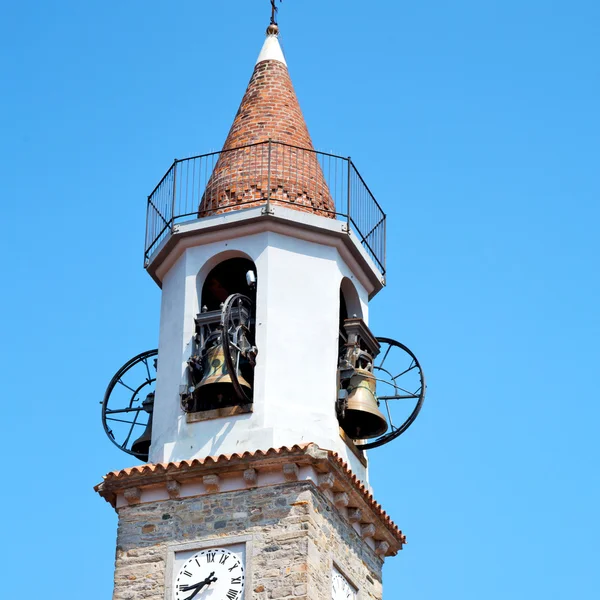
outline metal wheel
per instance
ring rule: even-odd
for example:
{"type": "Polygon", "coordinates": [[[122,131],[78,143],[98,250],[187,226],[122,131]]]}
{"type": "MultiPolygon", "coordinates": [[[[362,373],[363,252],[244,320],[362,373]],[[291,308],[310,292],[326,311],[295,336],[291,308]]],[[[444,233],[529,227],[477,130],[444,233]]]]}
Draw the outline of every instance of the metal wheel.
{"type": "Polygon", "coordinates": [[[251,322],[252,314],[252,302],[247,296],[240,294],[233,294],[228,297],[223,306],[221,323],[222,331],[222,339],[225,362],[236,394],[241,402],[248,404],[252,402],[251,398],[240,384],[238,377],[240,373],[250,379],[253,366],[254,368],[257,351],[254,341],[253,323],[251,322]]]}
{"type": "Polygon", "coordinates": [[[408,429],[420,412],[425,396],[426,386],[425,377],[418,359],[405,345],[389,338],[376,338],[382,347],[373,365],[373,374],[376,378],[377,390],[377,398],[380,409],[385,415],[388,420],[389,428],[387,432],[374,440],[363,444],[357,443],[357,447],[363,450],[374,448],[385,444],[398,437],[408,429]]]}
{"type": "Polygon", "coordinates": [[[154,383],[156,379],[156,367],[158,350],[154,349],[137,355],[120,368],[111,380],[106,390],[102,404],[102,421],[105,432],[111,441],[119,448],[125,452],[139,458],[146,459],[145,455],[135,452],[131,448],[132,444],[145,430],[151,417],[142,405],[149,393],[154,392],[154,383]]]}

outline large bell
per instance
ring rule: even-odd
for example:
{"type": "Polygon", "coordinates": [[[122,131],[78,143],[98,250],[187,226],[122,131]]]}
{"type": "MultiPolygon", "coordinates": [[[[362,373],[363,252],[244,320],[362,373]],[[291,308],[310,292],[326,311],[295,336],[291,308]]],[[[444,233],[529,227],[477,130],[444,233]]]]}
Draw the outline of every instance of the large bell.
{"type": "Polygon", "coordinates": [[[151,443],[152,429],[152,416],[154,400],[154,393],[150,392],[142,404],[142,408],[149,414],[148,422],[144,431],[140,437],[132,443],[131,450],[134,453],[142,460],[147,461],[149,456],[149,451],[151,443]]]}
{"type": "MultiPolygon", "coordinates": [[[[204,410],[217,408],[239,404],[239,400],[235,392],[225,360],[223,344],[218,344],[208,349],[205,361],[206,368],[206,372],[202,380],[196,389],[201,406],[199,408],[204,410]]],[[[252,389],[251,386],[244,378],[238,370],[237,379],[240,385],[245,388],[248,395],[251,396],[252,389]]]]}
{"type": "Polygon", "coordinates": [[[356,369],[350,380],[347,388],[348,394],[347,405],[343,416],[340,420],[341,427],[351,439],[366,439],[378,437],[387,431],[388,425],[385,417],[379,409],[375,393],[376,387],[376,380],[371,372],[361,369],[356,369]]]}

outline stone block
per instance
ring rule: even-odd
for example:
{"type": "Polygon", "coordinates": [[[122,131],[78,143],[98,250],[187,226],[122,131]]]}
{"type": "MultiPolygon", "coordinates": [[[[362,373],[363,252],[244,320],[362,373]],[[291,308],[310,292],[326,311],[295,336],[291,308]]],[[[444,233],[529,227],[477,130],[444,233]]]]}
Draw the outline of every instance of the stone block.
{"type": "Polygon", "coordinates": [[[283,471],[284,479],[289,482],[297,481],[299,474],[299,469],[297,464],[293,463],[283,464],[283,471]]]}
{"type": "Polygon", "coordinates": [[[173,480],[167,482],[166,486],[167,492],[170,498],[172,499],[176,499],[180,497],[180,485],[177,481],[173,480]]]}
{"type": "Polygon", "coordinates": [[[385,556],[389,549],[389,543],[385,541],[378,541],[380,542],[376,542],[375,549],[375,553],[379,556],[385,556]]]}
{"type": "Polygon", "coordinates": [[[361,536],[364,540],[365,539],[369,537],[373,537],[376,532],[376,527],[374,524],[370,523],[363,523],[365,524],[361,524],[361,536]]]}
{"type": "Polygon", "coordinates": [[[133,487],[125,490],[124,492],[124,496],[129,505],[135,505],[140,503],[141,497],[141,489],[137,487],[133,487]]]}
{"type": "Polygon", "coordinates": [[[351,523],[358,523],[361,521],[362,517],[362,512],[360,509],[356,508],[348,508],[348,518],[351,523]]]}
{"type": "Polygon", "coordinates": [[[244,470],[243,476],[245,483],[247,487],[252,487],[257,485],[258,476],[256,470],[252,468],[244,470]]]}
{"type": "Polygon", "coordinates": [[[350,499],[348,493],[344,492],[342,492],[334,494],[334,502],[335,506],[339,508],[343,507],[347,507],[350,499]]]}
{"type": "Polygon", "coordinates": [[[332,473],[325,473],[327,474],[322,474],[318,476],[318,485],[321,490],[332,490],[335,480],[335,479],[332,473]]]}
{"type": "Polygon", "coordinates": [[[220,490],[220,479],[218,475],[204,475],[203,478],[203,483],[207,492],[210,493],[218,493],[220,490]]]}

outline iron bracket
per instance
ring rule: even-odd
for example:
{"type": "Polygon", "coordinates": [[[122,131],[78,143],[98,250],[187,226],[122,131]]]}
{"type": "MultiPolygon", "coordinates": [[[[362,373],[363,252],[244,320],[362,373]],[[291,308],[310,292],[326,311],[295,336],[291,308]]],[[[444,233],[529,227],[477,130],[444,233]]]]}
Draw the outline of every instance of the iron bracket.
{"type": "Polygon", "coordinates": [[[338,397],[336,400],[336,413],[339,419],[344,419],[346,410],[348,405],[348,392],[341,388],[338,392],[338,397]]]}

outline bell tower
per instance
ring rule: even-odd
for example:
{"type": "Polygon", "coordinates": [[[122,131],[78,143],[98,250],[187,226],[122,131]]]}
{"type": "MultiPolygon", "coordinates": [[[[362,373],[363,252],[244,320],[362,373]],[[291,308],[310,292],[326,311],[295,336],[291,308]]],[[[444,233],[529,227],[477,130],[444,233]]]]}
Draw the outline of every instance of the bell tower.
{"type": "Polygon", "coordinates": [[[385,215],[350,159],[315,151],[292,84],[273,18],[249,83],[222,150],[175,161],[148,198],[144,268],[162,290],[158,349],[144,352],[125,364],[111,380],[103,402],[103,423],[110,440],[145,464],[107,474],[96,489],[119,513],[114,599],[166,600],[353,599],[382,598],[381,569],[384,559],[400,551],[406,538],[374,500],[369,486],[367,450],[397,438],[415,420],[424,399],[425,383],[419,362],[406,346],[388,338],[378,338],[368,329],[369,300],[385,286],[385,215]]]}

